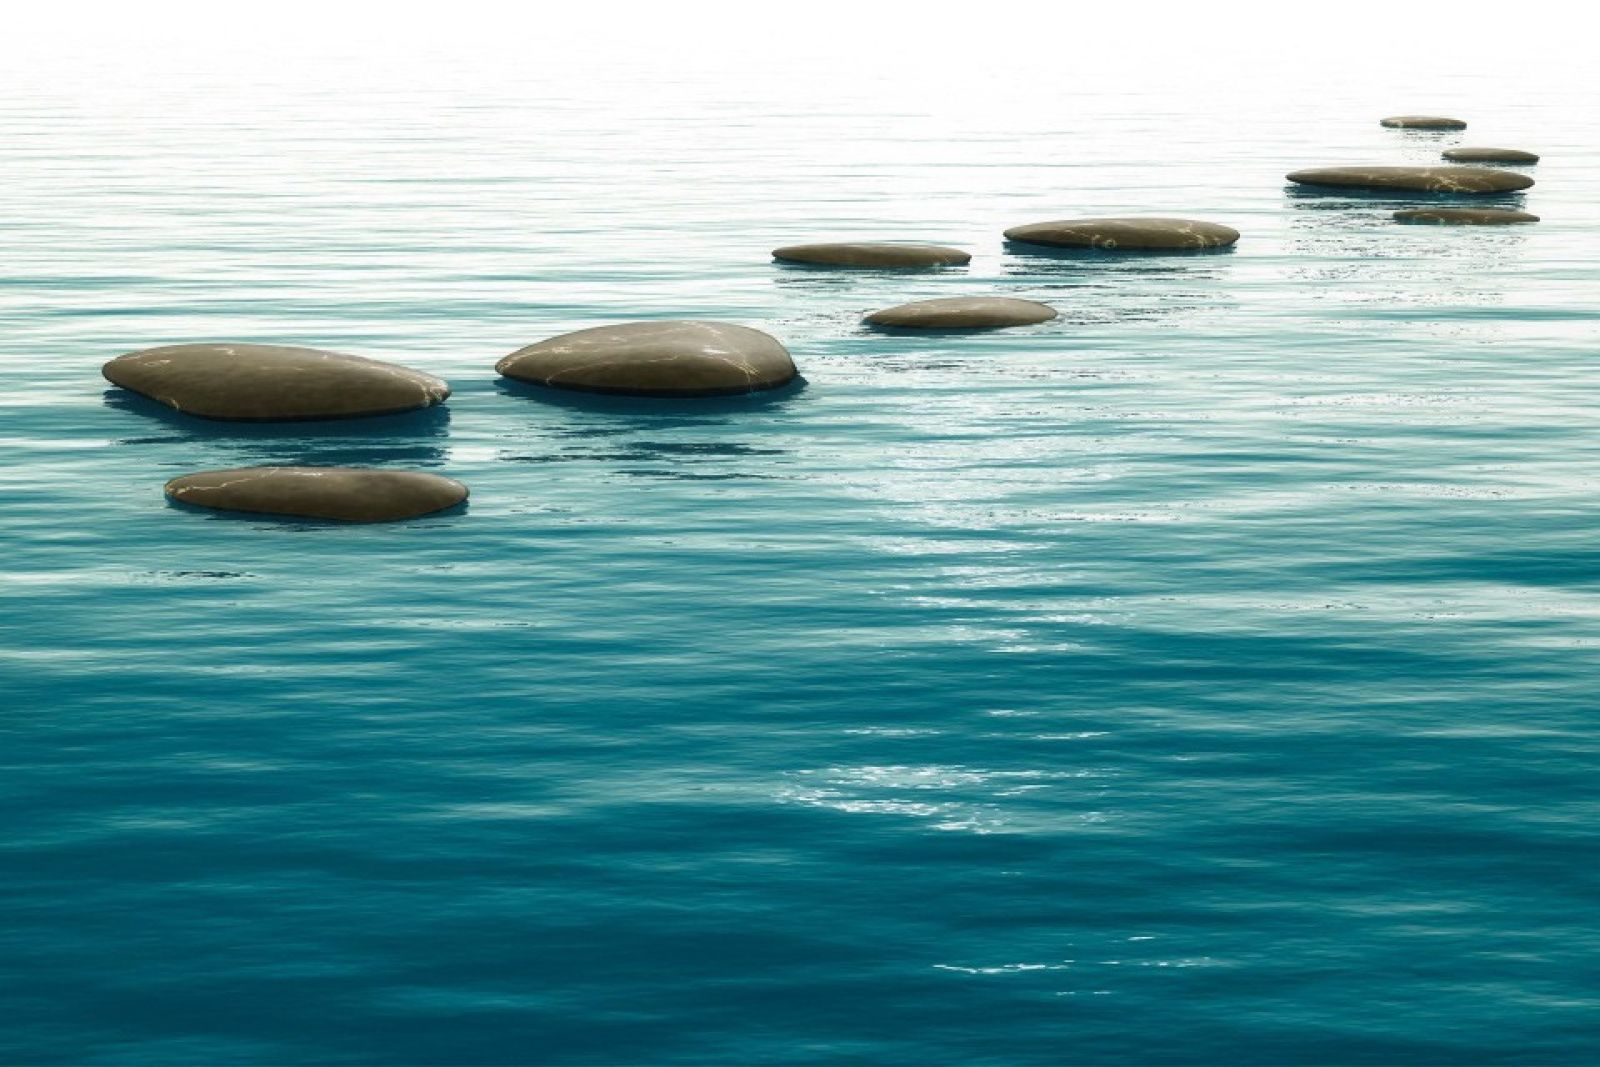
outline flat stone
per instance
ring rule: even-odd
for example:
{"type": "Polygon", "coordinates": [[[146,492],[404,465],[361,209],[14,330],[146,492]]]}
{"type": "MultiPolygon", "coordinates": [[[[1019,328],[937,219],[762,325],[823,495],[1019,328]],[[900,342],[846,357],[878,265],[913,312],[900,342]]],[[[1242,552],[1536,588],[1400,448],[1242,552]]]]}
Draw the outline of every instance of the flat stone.
{"type": "Polygon", "coordinates": [[[1487,208],[1425,208],[1398,211],[1393,215],[1397,221],[1415,223],[1483,225],[1539,222],[1539,216],[1519,211],[1487,208]]]}
{"type": "Polygon", "coordinates": [[[1444,158],[1455,162],[1474,163],[1530,164],[1537,163],[1540,158],[1537,154],[1521,150],[1483,147],[1463,147],[1445,150],[1442,154],[1444,158]]]}
{"type": "Polygon", "coordinates": [[[1209,222],[1172,218],[1095,218],[1034,223],[1008,229],[1003,233],[1008,240],[1064,247],[1138,251],[1186,250],[1225,247],[1234,244],[1240,237],[1239,231],[1227,226],[1209,222]]]}
{"type": "Polygon", "coordinates": [[[1057,318],[1056,310],[1044,304],[1022,299],[999,297],[953,297],[916,301],[877,311],[865,316],[864,322],[876,326],[929,329],[988,329],[1035,324],[1057,318]]]}
{"type": "Polygon", "coordinates": [[[554,337],[523,348],[499,360],[495,369],[506,377],[542,386],[590,392],[644,396],[683,397],[742,394],[782,386],[797,377],[797,370],[785,346],[764,332],[740,325],[695,321],[653,321],[601,326],[554,337]]]}
{"type": "Polygon", "coordinates": [[[818,265],[873,269],[924,269],[968,264],[971,254],[959,249],[929,244],[882,242],[842,242],[794,245],[775,249],[771,255],[779,261],[818,265]]]}
{"type": "Polygon", "coordinates": [[[1382,126],[1393,128],[1427,129],[1438,130],[1455,130],[1464,129],[1468,126],[1465,121],[1449,117],[1408,115],[1388,117],[1380,120],[1382,126]]]}
{"type": "Polygon", "coordinates": [[[207,344],[170,345],[133,352],[109,361],[102,369],[104,377],[115,385],[134,391],[186,414],[212,419],[269,421],[329,419],[397,413],[437,405],[451,394],[447,383],[430,375],[390,363],[309,348],[258,344],[207,344]]]}
{"type": "Polygon", "coordinates": [[[379,522],[412,518],[455,506],[468,498],[468,487],[452,479],[428,473],[360,468],[314,467],[257,467],[199,472],[172,479],[165,486],[166,495],[177,502],[215,509],[354,522],[379,522]]]}
{"type": "Polygon", "coordinates": [[[1287,180],[1301,184],[1473,194],[1489,194],[1525,189],[1536,183],[1527,175],[1481,167],[1346,166],[1298,170],[1287,175],[1287,180]]]}

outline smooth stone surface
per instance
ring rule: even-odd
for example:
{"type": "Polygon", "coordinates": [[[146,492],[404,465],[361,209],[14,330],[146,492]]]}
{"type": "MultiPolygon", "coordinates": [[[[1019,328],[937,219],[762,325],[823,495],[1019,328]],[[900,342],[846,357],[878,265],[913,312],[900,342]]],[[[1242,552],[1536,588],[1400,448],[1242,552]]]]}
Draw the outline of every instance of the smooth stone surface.
{"type": "Polygon", "coordinates": [[[1228,226],[1202,221],[1172,218],[1096,218],[1041,222],[1015,227],[1003,232],[1008,240],[1065,247],[1142,251],[1218,248],[1234,244],[1240,237],[1239,232],[1228,226]]]}
{"type": "Polygon", "coordinates": [[[469,490],[462,483],[437,475],[419,472],[356,468],[318,467],[260,467],[207,471],[174,478],[164,486],[168,498],[187,504],[217,509],[353,522],[382,522],[417,517],[452,507],[467,499],[469,490]]]}
{"type": "Polygon", "coordinates": [[[771,253],[775,260],[806,264],[873,269],[920,269],[968,264],[971,254],[951,247],[928,244],[881,242],[842,242],[795,245],[778,248],[771,253]]]}
{"type": "Polygon", "coordinates": [[[986,329],[1036,324],[1057,318],[1057,311],[1045,304],[1016,298],[994,297],[952,297],[916,301],[877,311],[865,316],[864,323],[877,326],[930,329],[986,329]]]}
{"type": "Polygon", "coordinates": [[[1537,163],[1540,158],[1537,154],[1521,150],[1483,147],[1463,147],[1445,150],[1442,154],[1444,159],[1465,163],[1485,163],[1528,164],[1537,163]]]}
{"type": "Polygon", "coordinates": [[[1434,116],[1395,116],[1379,120],[1382,126],[1393,128],[1452,130],[1465,129],[1467,125],[1465,121],[1453,118],[1434,116]]]}
{"type": "Polygon", "coordinates": [[[599,393],[666,397],[732,395],[780,387],[797,377],[797,370],[786,348],[769,334],[741,325],[694,321],[653,321],[602,326],[557,336],[521,349],[501,359],[495,367],[503,376],[543,386],[599,393]]]}
{"type": "Polygon", "coordinates": [[[309,348],[258,344],[206,344],[167,345],[126,354],[105,364],[101,372],[111,383],[141,394],[186,414],[212,419],[269,421],[329,419],[390,414],[437,405],[451,394],[447,383],[433,376],[390,363],[309,348]]]}
{"type": "Polygon", "coordinates": [[[1526,175],[1479,167],[1345,166],[1297,170],[1287,175],[1289,181],[1302,184],[1475,194],[1497,193],[1524,189],[1534,185],[1534,180],[1526,175]]]}
{"type": "Polygon", "coordinates": [[[1396,221],[1417,223],[1484,225],[1539,222],[1539,217],[1533,214],[1511,210],[1484,208],[1426,208],[1397,211],[1394,215],[1396,221]]]}

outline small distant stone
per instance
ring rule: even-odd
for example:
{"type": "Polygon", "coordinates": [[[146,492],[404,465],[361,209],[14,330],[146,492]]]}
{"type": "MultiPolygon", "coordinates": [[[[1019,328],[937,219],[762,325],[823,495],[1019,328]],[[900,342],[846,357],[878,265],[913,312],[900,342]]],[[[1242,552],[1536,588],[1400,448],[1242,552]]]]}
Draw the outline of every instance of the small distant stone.
{"type": "Polygon", "coordinates": [[[771,253],[776,260],[803,264],[872,269],[924,269],[968,264],[971,254],[951,247],[928,244],[881,242],[844,242],[794,245],[776,249],[771,253]]]}
{"type": "Polygon", "coordinates": [[[1539,221],[1539,217],[1533,214],[1511,210],[1484,208],[1426,208],[1397,211],[1393,216],[1397,221],[1413,223],[1484,225],[1527,223],[1539,221]]]}
{"type": "Polygon", "coordinates": [[[199,472],[172,479],[164,486],[167,497],[181,503],[215,509],[352,522],[384,522],[417,517],[452,507],[468,499],[468,489],[463,483],[442,476],[419,472],[358,468],[316,467],[258,467],[199,472]]]}
{"type": "Polygon", "coordinates": [[[1096,218],[1042,222],[1015,227],[1004,231],[1004,237],[1013,241],[1064,247],[1135,251],[1189,250],[1225,247],[1233,244],[1241,237],[1237,230],[1217,223],[1173,218],[1096,218]]]}
{"type": "Polygon", "coordinates": [[[1472,194],[1489,194],[1525,189],[1536,183],[1527,175],[1481,167],[1342,166],[1299,170],[1286,175],[1289,181],[1302,184],[1472,194]]]}
{"type": "Polygon", "coordinates": [[[1512,149],[1480,147],[1464,147],[1445,150],[1442,154],[1444,158],[1455,162],[1474,163],[1531,164],[1539,162],[1539,155],[1527,151],[1512,149]]]}
{"type": "Polygon", "coordinates": [[[873,326],[930,329],[991,329],[1036,324],[1056,318],[1059,312],[1045,304],[1016,298],[992,297],[961,298],[953,297],[916,301],[877,311],[865,316],[864,322],[873,326]]]}
{"type": "Polygon", "coordinates": [[[141,394],[185,414],[220,420],[280,421],[330,419],[398,413],[439,404],[451,394],[447,383],[436,377],[395,364],[310,348],[277,345],[204,343],[163,346],[125,354],[103,365],[103,376],[114,384],[141,394]]]}
{"type": "Polygon", "coordinates": [[[786,348],[769,334],[741,325],[695,321],[655,321],[602,326],[557,336],[518,350],[499,361],[495,368],[503,376],[541,386],[598,393],[664,397],[735,395],[780,387],[795,379],[798,372],[786,348]]]}
{"type": "Polygon", "coordinates": [[[1410,115],[1389,117],[1379,121],[1383,127],[1400,128],[1442,130],[1457,130],[1464,129],[1468,126],[1465,121],[1453,118],[1434,116],[1415,116],[1410,115]]]}

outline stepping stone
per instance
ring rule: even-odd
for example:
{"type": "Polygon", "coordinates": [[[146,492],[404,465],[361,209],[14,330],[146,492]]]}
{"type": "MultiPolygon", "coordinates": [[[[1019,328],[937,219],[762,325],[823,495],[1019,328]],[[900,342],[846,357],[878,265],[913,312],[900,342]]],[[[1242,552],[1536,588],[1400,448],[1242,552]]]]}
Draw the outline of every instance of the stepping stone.
{"type": "Polygon", "coordinates": [[[866,316],[863,321],[870,325],[884,327],[966,330],[1000,328],[1035,324],[1057,318],[1056,310],[1044,304],[1021,299],[1000,297],[952,297],[931,299],[908,303],[874,312],[866,316]]]}
{"type": "Polygon", "coordinates": [[[1298,170],[1287,175],[1288,180],[1299,184],[1471,194],[1491,194],[1525,189],[1536,183],[1527,175],[1479,167],[1346,166],[1298,170]]]}
{"type": "Polygon", "coordinates": [[[546,387],[600,393],[664,397],[690,397],[740,394],[782,386],[797,378],[797,370],[786,348],[772,336],[745,326],[701,321],[647,321],[596,327],[554,337],[523,348],[499,360],[495,369],[506,377],[546,387]]]}
{"type": "Polygon", "coordinates": [[[455,506],[468,498],[468,488],[458,481],[429,473],[361,468],[315,467],[257,467],[199,472],[172,479],[165,486],[165,494],[176,502],[214,509],[352,522],[379,522],[413,518],[455,506]]]}
{"type": "Polygon", "coordinates": [[[1445,150],[1442,154],[1444,158],[1455,162],[1474,163],[1531,164],[1539,162],[1540,157],[1536,154],[1520,150],[1482,147],[1464,147],[1445,150]]]}
{"type": "Polygon", "coordinates": [[[782,247],[772,251],[774,259],[784,262],[866,269],[923,269],[967,264],[971,258],[969,253],[950,247],[928,244],[881,242],[845,242],[805,244],[782,247]]]}
{"type": "Polygon", "coordinates": [[[1129,251],[1159,251],[1203,249],[1230,246],[1240,238],[1239,232],[1231,227],[1209,222],[1171,218],[1096,218],[1042,222],[1015,227],[1004,231],[1004,237],[1013,241],[1063,247],[1129,251]]]}
{"type": "Polygon", "coordinates": [[[1426,208],[1397,211],[1393,217],[1398,221],[1412,223],[1484,225],[1528,223],[1540,221],[1538,216],[1520,211],[1484,208],[1426,208]]]}
{"type": "Polygon", "coordinates": [[[1379,120],[1383,127],[1434,130],[1458,130],[1468,127],[1465,121],[1449,117],[1407,115],[1390,117],[1379,120]]]}
{"type": "Polygon", "coordinates": [[[279,421],[329,419],[390,414],[438,405],[451,394],[447,383],[436,377],[394,364],[310,348],[242,343],[238,344],[181,344],[147,349],[123,355],[105,364],[102,371],[106,380],[186,414],[218,420],[279,421]]]}

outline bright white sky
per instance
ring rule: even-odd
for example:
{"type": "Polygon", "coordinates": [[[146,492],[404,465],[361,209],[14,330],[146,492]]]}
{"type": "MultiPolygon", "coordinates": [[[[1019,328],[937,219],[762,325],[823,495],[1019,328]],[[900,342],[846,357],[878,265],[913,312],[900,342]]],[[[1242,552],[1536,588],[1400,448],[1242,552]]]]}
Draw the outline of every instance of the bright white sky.
{"type": "Polygon", "coordinates": [[[945,4],[823,0],[625,3],[608,0],[569,0],[565,3],[389,0],[273,0],[261,4],[221,0],[29,0],[8,6],[0,59],[35,72],[77,63],[268,63],[286,51],[330,57],[361,57],[387,63],[472,60],[592,69],[597,61],[660,69],[723,65],[793,77],[804,72],[878,64],[932,80],[988,75],[1008,63],[1062,64],[1160,72],[1179,68],[1223,79],[1272,71],[1309,78],[1381,76],[1384,70],[1449,63],[1502,66],[1508,78],[1559,76],[1600,80],[1591,52],[1600,20],[1592,3],[1329,0],[1258,2],[1115,0],[945,4]]]}

